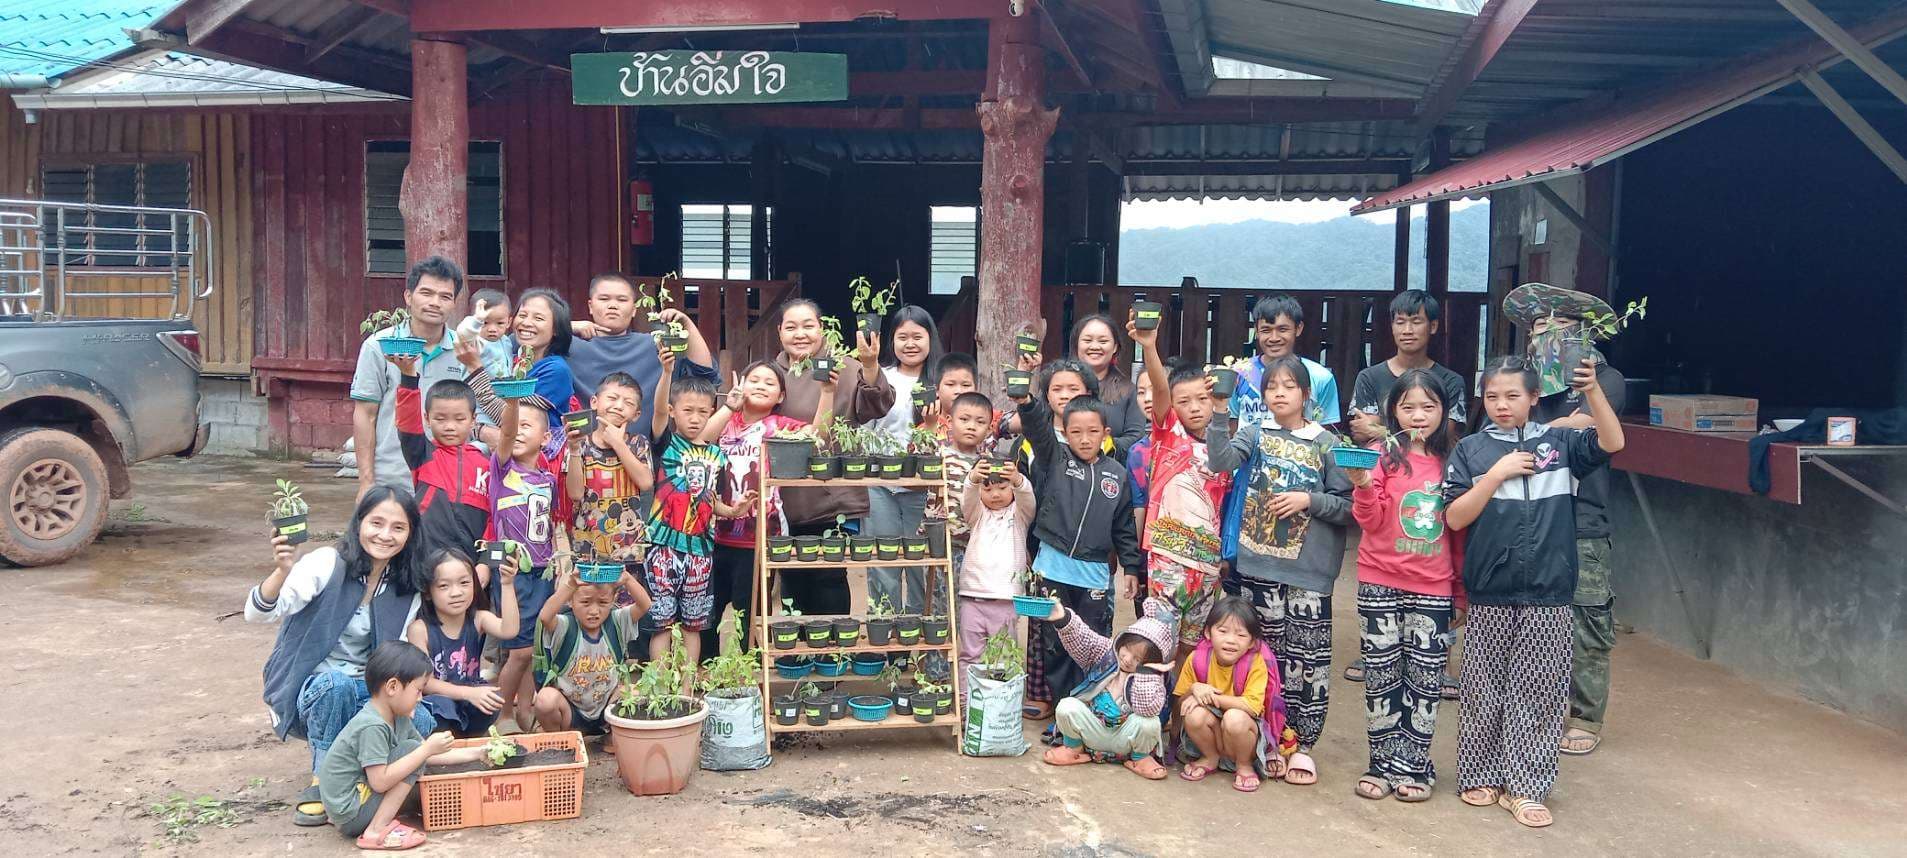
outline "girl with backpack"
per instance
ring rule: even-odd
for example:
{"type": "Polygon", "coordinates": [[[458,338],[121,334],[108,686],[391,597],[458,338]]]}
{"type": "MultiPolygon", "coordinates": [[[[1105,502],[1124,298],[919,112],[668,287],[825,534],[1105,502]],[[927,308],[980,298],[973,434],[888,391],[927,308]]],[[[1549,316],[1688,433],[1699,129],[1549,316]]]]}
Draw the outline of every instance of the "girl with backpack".
{"type": "Polygon", "coordinates": [[[1362,623],[1361,649],[1365,666],[1364,686],[1368,718],[1369,766],[1354,788],[1359,797],[1378,801],[1393,794],[1401,802],[1420,802],[1429,799],[1435,778],[1430,749],[1441,693],[1442,673],[1448,661],[1454,611],[1464,595],[1457,574],[1458,543],[1445,527],[1441,486],[1445,464],[1456,442],[1445,413],[1441,383],[1425,369],[1409,369],[1396,379],[1383,407],[1388,420],[1377,468],[1345,470],[1353,485],[1352,512],[1364,535],[1358,550],[1358,610],[1362,623]]]}
{"type": "Polygon", "coordinates": [[[1259,789],[1261,776],[1276,779],[1283,776],[1285,746],[1295,749],[1295,734],[1287,735],[1281,680],[1276,661],[1260,633],[1256,610],[1248,599],[1230,595],[1217,601],[1206,619],[1203,638],[1181,668],[1174,694],[1180,702],[1178,713],[1182,732],[1180,755],[1194,758],[1179,773],[1182,780],[1197,782],[1227,765],[1234,771],[1233,789],[1249,793],[1259,789]]]}

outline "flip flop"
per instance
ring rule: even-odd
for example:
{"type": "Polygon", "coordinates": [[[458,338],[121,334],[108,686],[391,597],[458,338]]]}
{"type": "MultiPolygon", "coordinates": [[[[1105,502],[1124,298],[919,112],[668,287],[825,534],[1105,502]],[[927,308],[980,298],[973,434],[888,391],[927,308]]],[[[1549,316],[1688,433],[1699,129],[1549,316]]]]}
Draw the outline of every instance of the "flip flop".
{"type": "Polygon", "coordinates": [[[1185,765],[1178,775],[1181,779],[1188,782],[1198,782],[1206,778],[1212,770],[1195,763],[1185,765]]]}
{"type": "Polygon", "coordinates": [[[1056,766],[1068,766],[1084,764],[1094,762],[1094,756],[1081,750],[1063,745],[1046,750],[1042,755],[1042,759],[1046,764],[1056,766]]]}
{"type": "Polygon", "coordinates": [[[1393,786],[1386,780],[1373,776],[1368,775],[1359,778],[1353,790],[1359,797],[1370,800],[1380,800],[1390,796],[1394,791],[1393,786]]]}
{"type": "Polygon", "coordinates": [[[1504,790],[1497,786],[1485,786],[1461,790],[1459,798],[1466,804],[1477,807],[1487,807],[1497,803],[1504,794],[1504,790]]]}
{"type": "Polygon", "coordinates": [[[1365,664],[1363,660],[1359,659],[1346,667],[1343,672],[1343,678],[1349,682],[1358,683],[1363,683],[1365,676],[1365,664]]]}
{"type": "Polygon", "coordinates": [[[1456,679],[1451,677],[1446,674],[1442,677],[1440,691],[1440,697],[1444,700],[1458,700],[1460,697],[1460,684],[1456,679]]]}
{"type": "Polygon", "coordinates": [[[1047,720],[1053,716],[1053,705],[1040,701],[1032,701],[1023,705],[1022,714],[1024,720],[1035,721],[1047,720]]]}
{"type": "Polygon", "coordinates": [[[1519,824],[1533,828],[1549,827],[1554,821],[1553,815],[1545,805],[1534,799],[1526,797],[1512,797],[1506,794],[1497,801],[1498,806],[1508,810],[1519,824]],[[1534,815],[1540,811],[1546,818],[1539,819],[1534,815]]]}
{"type": "Polygon", "coordinates": [[[301,792],[293,804],[294,824],[301,827],[320,827],[330,823],[325,811],[319,786],[314,782],[301,792]]]}
{"type": "Polygon", "coordinates": [[[1601,739],[1599,734],[1582,731],[1578,733],[1567,733],[1559,740],[1559,753],[1572,756],[1586,756],[1594,752],[1599,747],[1601,739]],[[1589,744],[1586,748],[1573,747],[1570,742],[1588,740],[1589,744]]]}
{"type": "Polygon", "coordinates": [[[1235,775],[1232,785],[1234,790],[1244,793],[1256,792],[1260,787],[1261,783],[1260,778],[1246,767],[1235,775]]]}
{"type": "Polygon", "coordinates": [[[1417,803],[1427,801],[1432,797],[1432,789],[1428,785],[1412,782],[1395,788],[1394,796],[1398,801],[1408,803],[1417,803]]]}
{"type": "Polygon", "coordinates": [[[1316,784],[1318,780],[1315,761],[1306,753],[1300,752],[1294,754],[1289,758],[1284,778],[1286,783],[1296,786],[1307,786],[1316,784]],[[1293,776],[1299,773],[1306,773],[1310,778],[1301,780],[1293,780],[1293,776]]]}
{"type": "Polygon", "coordinates": [[[383,832],[377,834],[367,831],[356,839],[356,848],[369,851],[400,851],[412,849],[422,845],[426,842],[426,835],[394,820],[383,832]]]}
{"type": "Polygon", "coordinates": [[[1137,760],[1131,759],[1126,760],[1123,764],[1125,768],[1148,780],[1161,780],[1167,778],[1167,769],[1153,758],[1149,756],[1137,760]]]}

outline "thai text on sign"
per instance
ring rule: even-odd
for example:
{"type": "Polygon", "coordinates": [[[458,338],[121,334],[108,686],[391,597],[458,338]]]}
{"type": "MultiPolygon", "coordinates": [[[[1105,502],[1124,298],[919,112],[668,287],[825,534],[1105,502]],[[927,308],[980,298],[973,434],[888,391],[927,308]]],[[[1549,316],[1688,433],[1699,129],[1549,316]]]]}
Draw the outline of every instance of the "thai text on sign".
{"type": "Polygon", "coordinates": [[[573,103],[580,105],[662,105],[840,101],[848,96],[846,55],[834,54],[757,51],[667,51],[656,52],[572,54],[573,103]]]}

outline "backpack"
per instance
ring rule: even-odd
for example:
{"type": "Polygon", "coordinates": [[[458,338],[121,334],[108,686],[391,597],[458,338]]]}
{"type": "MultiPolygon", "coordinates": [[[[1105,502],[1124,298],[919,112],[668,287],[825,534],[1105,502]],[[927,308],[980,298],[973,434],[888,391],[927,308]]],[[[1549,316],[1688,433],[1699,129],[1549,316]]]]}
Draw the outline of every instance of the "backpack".
{"type": "MultiPolygon", "coordinates": [[[[1249,650],[1232,669],[1233,696],[1244,696],[1253,658],[1264,660],[1266,667],[1267,679],[1261,727],[1267,742],[1277,752],[1284,754],[1286,725],[1286,706],[1282,691],[1281,668],[1267,645],[1261,641],[1254,650],[1249,650]]],[[[1202,639],[1190,659],[1195,679],[1202,683],[1207,682],[1212,658],[1212,648],[1210,639],[1202,639]]]]}
{"type": "MultiPolygon", "coordinates": [[[[545,645],[545,627],[538,621],[534,634],[532,668],[536,687],[540,689],[554,685],[558,678],[573,664],[581,637],[580,624],[571,616],[560,641],[556,642],[553,648],[545,645]]],[[[605,624],[604,631],[612,656],[617,664],[626,662],[625,643],[616,629],[613,614],[605,624]]]]}

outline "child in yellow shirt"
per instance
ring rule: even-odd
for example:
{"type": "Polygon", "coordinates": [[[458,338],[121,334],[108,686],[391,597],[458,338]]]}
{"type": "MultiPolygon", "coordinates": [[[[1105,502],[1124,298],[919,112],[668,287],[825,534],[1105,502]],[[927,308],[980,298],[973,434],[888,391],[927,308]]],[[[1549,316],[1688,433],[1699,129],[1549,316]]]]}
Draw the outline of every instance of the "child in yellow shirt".
{"type": "Polygon", "coordinates": [[[1193,758],[1179,774],[1184,781],[1198,781],[1224,766],[1235,770],[1233,788],[1241,792],[1256,792],[1263,777],[1278,778],[1284,773],[1283,757],[1276,745],[1285,734],[1282,688],[1277,672],[1269,668],[1277,663],[1261,636],[1254,607],[1245,598],[1233,596],[1218,600],[1206,619],[1203,638],[1181,669],[1174,692],[1180,702],[1178,712],[1181,729],[1181,755],[1193,758]]]}

